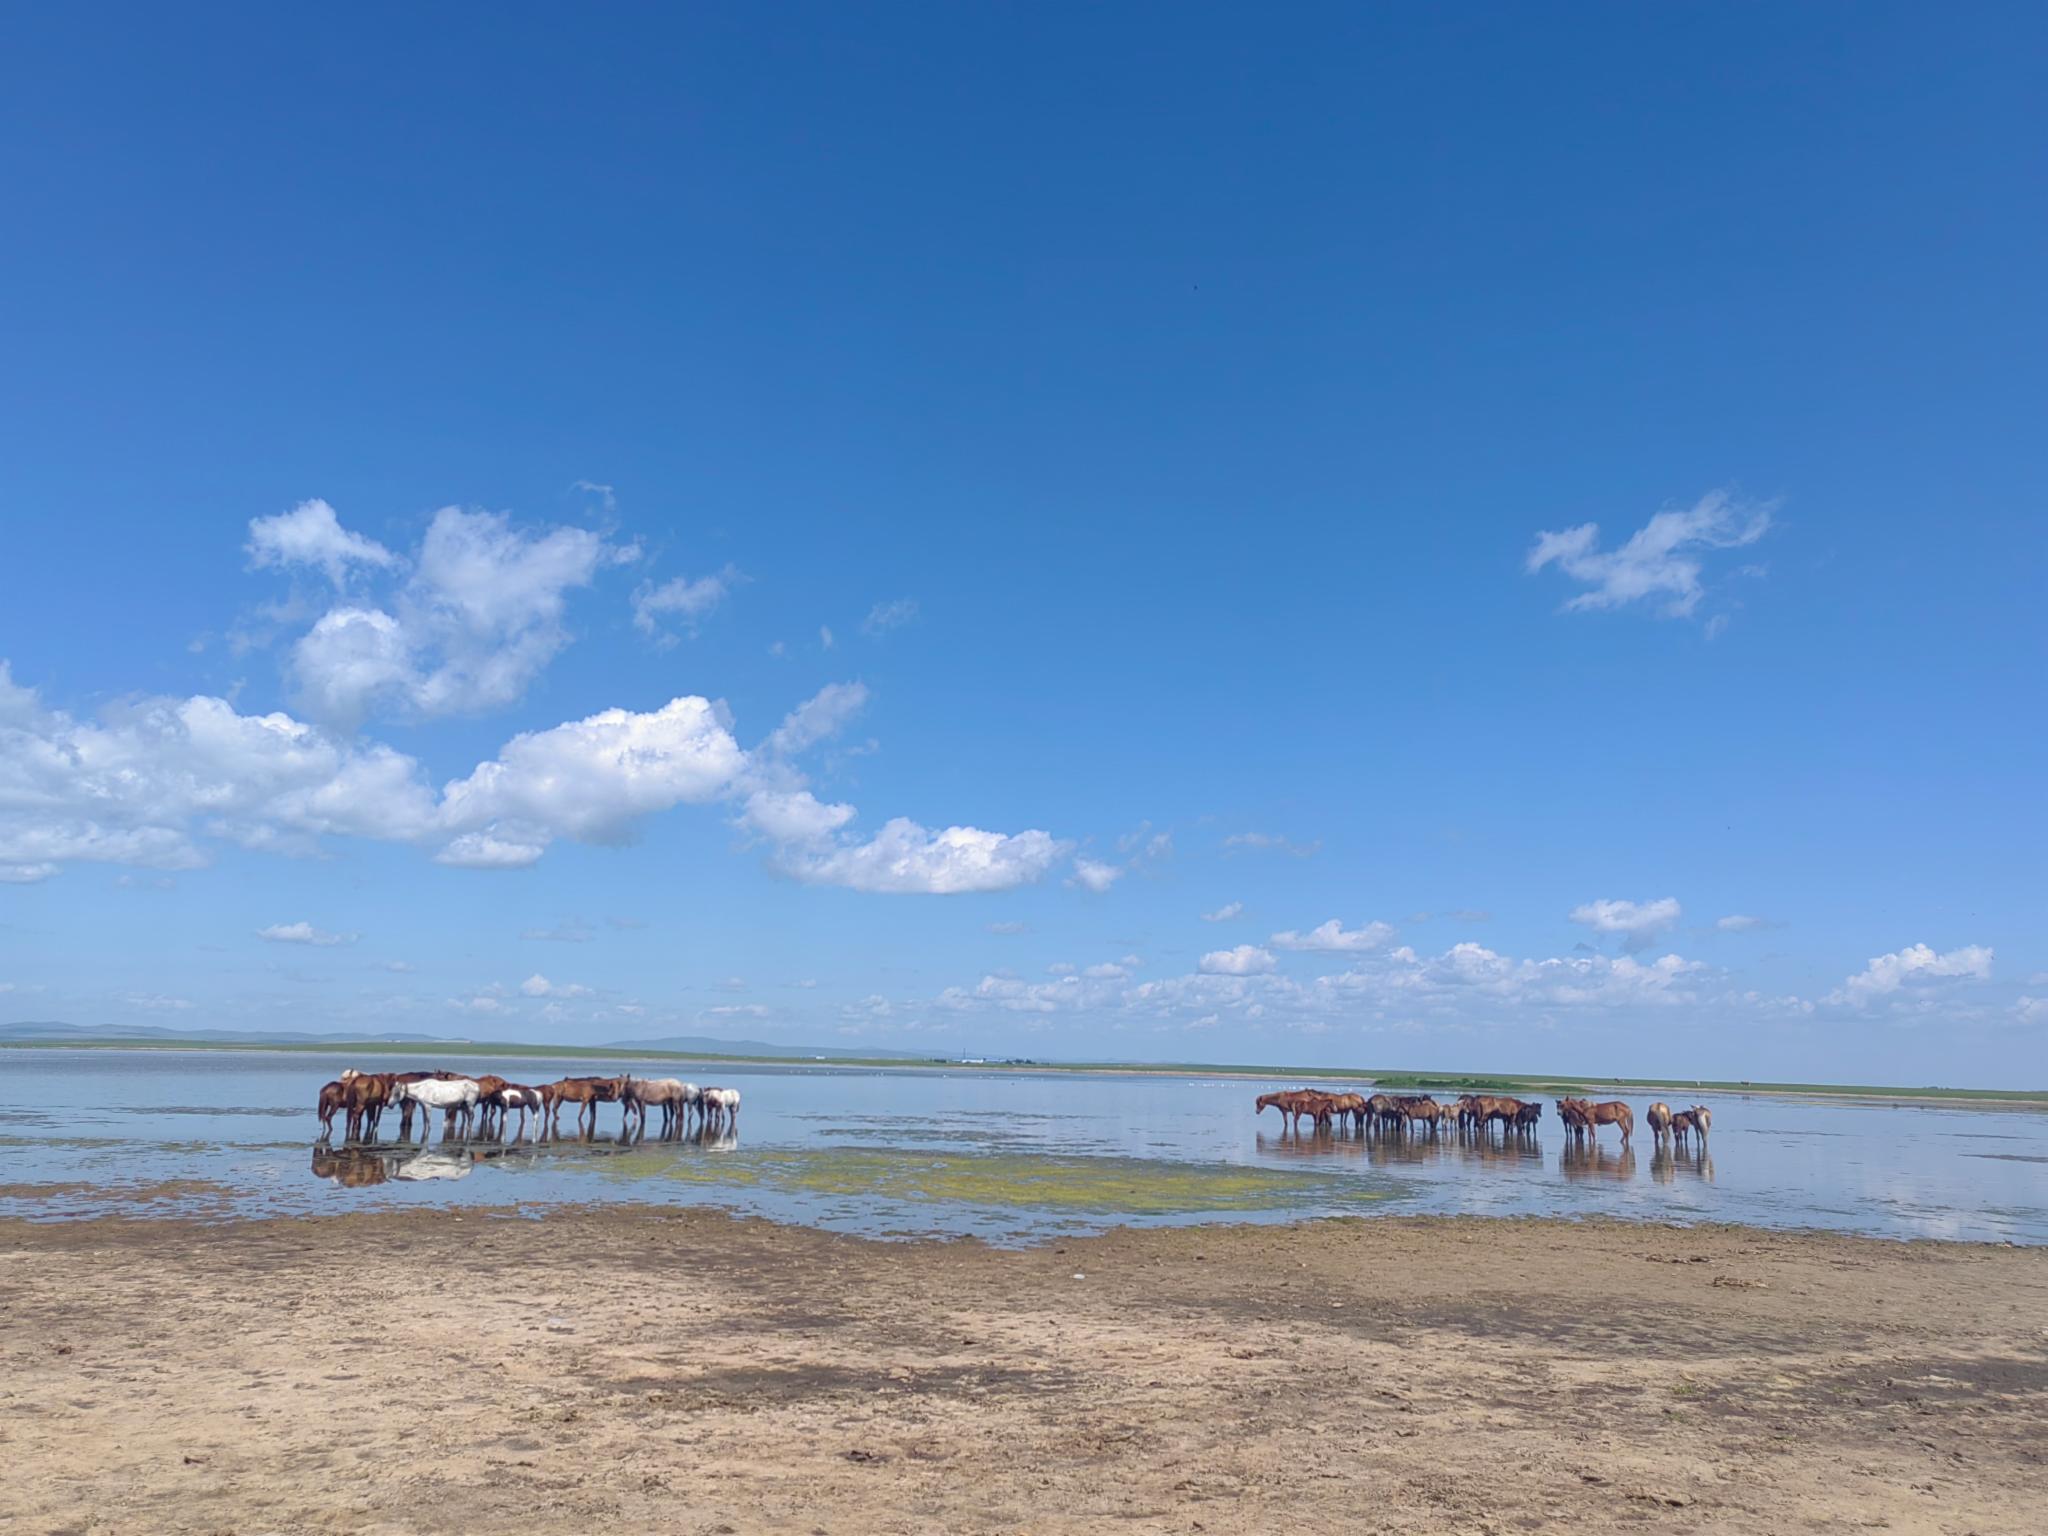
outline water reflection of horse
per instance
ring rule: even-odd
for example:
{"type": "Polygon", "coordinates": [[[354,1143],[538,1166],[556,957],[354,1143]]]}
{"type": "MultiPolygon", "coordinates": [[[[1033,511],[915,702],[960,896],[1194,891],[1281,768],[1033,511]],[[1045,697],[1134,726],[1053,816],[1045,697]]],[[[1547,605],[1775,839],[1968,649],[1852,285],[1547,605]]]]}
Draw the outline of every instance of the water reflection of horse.
{"type": "Polygon", "coordinates": [[[1609,1152],[1589,1138],[1567,1137],[1560,1154],[1559,1169],[1567,1180],[1608,1179],[1622,1181],[1632,1179],[1636,1172],[1636,1155],[1632,1146],[1624,1141],[1620,1152],[1609,1152]]]}
{"type": "Polygon", "coordinates": [[[1369,1120],[1362,1131],[1338,1126],[1299,1133],[1284,1128],[1276,1135],[1257,1132],[1255,1146],[1264,1156],[1286,1158],[1363,1158],[1371,1163],[1414,1166],[1441,1161],[1475,1164],[1541,1164],[1542,1145],[1531,1131],[1496,1139],[1481,1130],[1451,1128],[1437,1135],[1411,1136],[1402,1124],[1386,1130],[1369,1120]]]}
{"type": "Polygon", "coordinates": [[[1692,1151],[1660,1141],[1653,1152],[1651,1171],[1653,1179],[1660,1184],[1673,1184],[1678,1174],[1683,1173],[1711,1184],[1715,1178],[1713,1162],[1703,1144],[1692,1151]]]}
{"type": "Polygon", "coordinates": [[[458,1148],[452,1149],[444,1146],[434,1148],[423,1148],[395,1165],[391,1176],[402,1181],[452,1180],[467,1177],[485,1154],[458,1148]]]}
{"type": "Polygon", "coordinates": [[[390,1161],[376,1151],[361,1149],[334,1150],[317,1144],[312,1151],[311,1170],[313,1176],[344,1188],[359,1188],[383,1184],[390,1176],[390,1161]]]}

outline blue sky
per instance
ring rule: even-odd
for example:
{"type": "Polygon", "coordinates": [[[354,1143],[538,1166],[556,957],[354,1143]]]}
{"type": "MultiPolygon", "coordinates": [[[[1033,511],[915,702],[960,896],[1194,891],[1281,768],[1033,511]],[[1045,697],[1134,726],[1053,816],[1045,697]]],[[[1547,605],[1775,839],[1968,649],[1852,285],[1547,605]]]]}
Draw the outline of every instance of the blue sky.
{"type": "Polygon", "coordinates": [[[870,7],[412,10],[21,13],[0,56],[0,659],[0,1020],[375,1029],[591,1042],[688,1033],[974,1053],[1979,1083],[2048,1082],[2042,416],[2048,380],[2037,9],[870,7]]]}

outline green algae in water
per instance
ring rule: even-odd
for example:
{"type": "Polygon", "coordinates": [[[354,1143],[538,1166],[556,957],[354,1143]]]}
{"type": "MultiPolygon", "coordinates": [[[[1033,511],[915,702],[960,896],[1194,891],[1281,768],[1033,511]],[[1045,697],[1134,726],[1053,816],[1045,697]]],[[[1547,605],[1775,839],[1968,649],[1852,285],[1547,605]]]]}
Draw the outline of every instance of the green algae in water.
{"type": "Polygon", "coordinates": [[[604,1175],[622,1179],[657,1177],[710,1188],[741,1188],[796,1196],[876,1199],[1077,1215],[1152,1216],[1258,1212],[1348,1206],[1386,1196],[1356,1176],[1335,1177],[1221,1164],[1190,1164],[1151,1159],[857,1148],[772,1148],[700,1158],[665,1158],[653,1148],[603,1160],[604,1175]]]}

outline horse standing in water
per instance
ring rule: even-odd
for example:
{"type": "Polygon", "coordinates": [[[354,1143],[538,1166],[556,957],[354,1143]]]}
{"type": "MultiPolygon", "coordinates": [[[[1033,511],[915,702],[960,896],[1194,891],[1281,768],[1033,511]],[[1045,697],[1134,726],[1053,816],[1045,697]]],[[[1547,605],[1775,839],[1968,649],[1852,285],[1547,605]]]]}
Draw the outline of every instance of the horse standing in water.
{"type": "Polygon", "coordinates": [[[383,1109],[393,1095],[393,1080],[389,1074],[363,1074],[346,1072],[341,1080],[343,1092],[342,1104],[346,1111],[345,1140],[351,1142],[361,1140],[366,1129],[371,1140],[375,1138],[383,1109]]]}
{"type": "Polygon", "coordinates": [[[729,1130],[736,1130],[741,1093],[735,1089],[708,1087],[701,1090],[699,1103],[701,1116],[705,1124],[716,1127],[722,1123],[729,1130]]]}
{"type": "Polygon", "coordinates": [[[628,1077],[625,1081],[622,1103],[628,1116],[637,1113],[639,1130],[644,1135],[647,1105],[657,1105],[662,1111],[661,1137],[665,1139],[675,1131],[681,1118],[693,1104],[701,1104],[701,1092],[695,1085],[675,1079],[646,1079],[628,1077]]]}
{"type": "Polygon", "coordinates": [[[597,1126],[597,1105],[604,1103],[620,1103],[623,1098],[627,1080],[624,1076],[615,1078],[582,1077],[564,1078],[541,1089],[547,1108],[550,1134],[559,1134],[559,1110],[564,1101],[579,1104],[577,1120],[579,1134],[584,1134],[583,1125],[585,1113],[589,1116],[589,1132],[594,1133],[597,1126]]]}
{"type": "Polygon", "coordinates": [[[1334,1114],[1334,1096],[1310,1090],[1293,1090],[1260,1096],[1256,1101],[1255,1116],[1269,1106],[1276,1108],[1294,1132],[1299,1135],[1301,1120],[1306,1116],[1318,1130],[1329,1126],[1334,1114]]]}
{"type": "MultiPolygon", "coordinates": [[[[471,1118],[480,1097],[479,1085],[473,1080],[460,1078],[450,1079],[430,1078],[398,1085],[398,1095],[420,1106],[425,1113],[437,1108],[444,1111],[443,1142],[451,1139],[459,1116],[466,1139],[471,1126],[471,1118]]],[[[431,1121],[427,1118],[423,1131],[423,1139],[431,1134],[431,1121]]]]}
{"type": "MultiPolygon", "coordinates": [[[[538,1136],[543,1103],[542,1095],[538,1089],[524,1085],[505,1083],[489,1095],[486,1102],[489,1110],[495,1112],[498,1139],[503,1139],[508,1111],[517,1109],[520,1115],[519,1128],[514,1139],[525,1139],[529,1111],[533,1113],[536,1137],[538,1136]]],[[[487,1122],[485,1135],[489,1134],[487,1122]]]]}
{"type": "Polygon", "coordinates": [[[1645,1118],[1654,1139],[1661,1141],[1671,1134],[1673,1121],[1672,1112],[1667,1104],[1658,1100],[1647,1107],[1645,1118]]]}
{"type": "Polygon", "coordinates": [[[333,1118],[345,1107],[346,1085],[338,1080],[323,1085],[319,1092],[316,1108],[321,1128],[318,1140],[324,1142],[331,1138],[333,1118]]]}
{"type": "Polygon", "coordinates": [[[1634,1127],[1634,1113],[1632,1107],[1622,1101],[1605,1101],[1593,1104],[1583,1099],[1562,1101],[1577,1105],[1583,1112],[1586,1123],[1586,1134],[1596,1139],[1599,1125],[1612,1124],[1621,1130],[1624,1147],[1631,1141],[1634,1127]]]}
{"type": "Polygon", "coordinates": [[[1671,1131],[1675,1143],[1682,1144],[1688,1132],[1696,1132],[1703,1149],[1707,1140],[1711,1121],[1711,1112],[1706,1106],[1695,1106],[1671,1115],[1671,1131]]]}

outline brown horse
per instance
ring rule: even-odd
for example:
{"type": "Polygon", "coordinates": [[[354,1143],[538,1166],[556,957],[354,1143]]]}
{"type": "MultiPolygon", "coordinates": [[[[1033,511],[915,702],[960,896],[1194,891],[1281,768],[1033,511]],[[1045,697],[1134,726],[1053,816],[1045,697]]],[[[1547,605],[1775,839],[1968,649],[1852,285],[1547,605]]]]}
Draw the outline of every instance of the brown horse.
{"type": "Polygon", "coordinates": [[[1671,1133],[1673,1118],[1672,1112],[1667,1104],[1658,1100],[1647,1107],[1645,1120],[1655,1139],[1661,1140],[1671,1133]]]}
{"type": "Polygon", "coordinates": [[[1597,1136],[1597,1128],[1602,1125],[1613,1124],[1621,1130],[1624,1147],[1632,1140],[1635,1119],[1633,1109],[1624,1101],[1606,1101],[1588,1104],[1580,1100],[1587,1113],[1589,1134],[1597,1136]]]}
{"type": "Polygon", "coordinates": [[[343,1095],[342,1106],[346,1111],[345,1141],[362,1140],[366,1129],[370,1138],[375,1138],[382,1111],[390,1099],[393,1086],[392,1074],[353,1074],[342,1079],[343,1095]]]}
{"type": "Polygon", "coordinates": [[[1583,1138],[1591,1133],[1590,1105],[1583,1099],[1565,1097],[1555,1101],[1555,1107],[1570,1139],[1576,1141],[1583,1138]]]}
{"type": "Polygon", "coordinates": [[[1355,1093],[1346,1093],[1331,1096],[1331,1111],[1340,1122],[1347,1116],[1353,1117],[1355,1130],[1363,1130],[1368,1110],[1367,1101],[1362,1095],[1355,1093]]]}
{"type": "Polygon", "coordinates": [[[1392,1129],[1404,1123],[1399,1101],[1393,1096],[1383,1093],[1374,1093],[1367,1102],[1368,1117],[1378,1129],[1392,1129]]]}
{"type": "Polygon", "coordinates": [[[577,1122],[579,1134],[583,1133],[584,1116],[588,1113],[591,1133],[595,1132],[597,1124],[597,1105],[618,1102],[624,1097],[626,1078],[570,1077],[545,1086],[541,1090],[551,1134],[558,1134],[560,1106],[566,1101],[579,1104],[577,1122]]]}
{"type": "Polygon", "coordinates": [[[1256,1102],[1255,1114],[1262,1113],[1265,1108],[1274,1107],[1282,1114],[1283,1124],[1290,1124],[1295,1133],[1299,1135],[1301,1119],[1308,1118],[1319,1129],[1329,1125],[1334,1115],[1333,1096],[1309,1090],[1294,1090],[1261,1095],[1256,1102]]]}
{"type": "Polygon", "coordinates": [[[1510,1096],[1481,1096],[1474,1102],[1479,1126],[1486,1127],[1497,1122],[1506,1130],[1516,1126],[1518,1117],[1526,1110],[1526,1102],[1510,1096]]]}
{"type": "Polygon", "coordinates": [[[1695,1106],[1689,1109],[1677,1112],[1670,1117],[1670,1129],[1675,1142],[1682,1144],[1688,1133],[1696,1132],[1703,1148],[1706,1143],[1711,1122],[1711,1112],[1706,1106],[1695,1106]]]}
{"type": "Polygon", "coordinates": [[[321,1129],[318,1140],[325,1141],[331,1138],[333,1117],[345,1107],[346,1085],[339,1081],[330,1081],[320,1088],[316,1107],[321,1129]]]}

